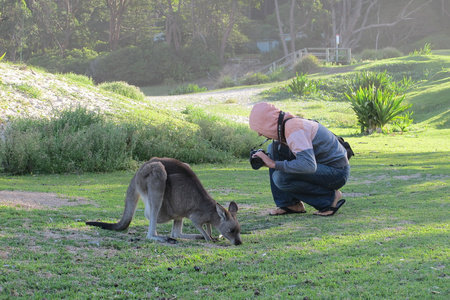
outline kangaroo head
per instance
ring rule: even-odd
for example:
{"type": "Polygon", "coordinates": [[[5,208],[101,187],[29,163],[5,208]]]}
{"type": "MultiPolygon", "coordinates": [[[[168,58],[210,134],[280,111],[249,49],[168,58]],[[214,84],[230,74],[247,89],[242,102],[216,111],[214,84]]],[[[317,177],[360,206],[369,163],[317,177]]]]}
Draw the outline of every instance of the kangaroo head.
{"type": "Polygon", "coordinates": [[[220,218],[220,222],[216,228],[224,237],[231,241],[232,244],[237,245],[243,244],[240,235],[240,226],[236,218],[237,210],[238,212],[238,207],[235,202],[231,202],[229,205],[228,211],[219,204],[216,205],[216,209],[218,214],[220,218]]]}

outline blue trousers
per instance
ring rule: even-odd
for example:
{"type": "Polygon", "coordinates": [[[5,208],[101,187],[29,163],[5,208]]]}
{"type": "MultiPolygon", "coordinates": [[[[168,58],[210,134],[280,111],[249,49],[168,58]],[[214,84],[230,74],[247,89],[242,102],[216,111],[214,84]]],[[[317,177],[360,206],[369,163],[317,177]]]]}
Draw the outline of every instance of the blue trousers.
{"type": "MultiPolygon", "coordinates": [[[[350,167],[336,168],[321,164],[317,164],[317,169],[315,173],[296,174],[279,171],[273,169],[269,169],[270,183],[273,198],[277,207],[287,207],[295,205],[301,201],[310,205],[319,210],[324,209],[332,205],[335,197],[335,191],[343,187],[346,183],[350,173],[350,167]]],[[[275,161],[294,160],[295,156],[289,149],[287,145],[281,144],[280,149],[277,141],[268,146],[267,151],[275,161]]]]}

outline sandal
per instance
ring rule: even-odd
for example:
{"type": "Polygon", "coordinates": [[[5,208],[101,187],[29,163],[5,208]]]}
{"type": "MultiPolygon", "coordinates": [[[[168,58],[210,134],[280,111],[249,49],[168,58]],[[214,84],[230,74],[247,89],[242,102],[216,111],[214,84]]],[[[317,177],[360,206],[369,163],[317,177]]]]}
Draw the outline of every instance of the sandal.
{"type": "Polygon", "coordinates": [[[333,215],[344,205],[346,201],[345,199],[342,199],[338,201],[335,207],[328,207],[320,210],[317,212],[321,212],[332,211],[332,213],[328,215],[314,214],[315,215],[324,217],[328,217],[333,215]]]}
{"type": "Polygon", "coordinates": [[[304,210],[300,211],[295,211],[287,207],[279,207],[279,209],[283,210],[286,212],[279,214],[275,214],[269,213],[270,216],[276,216],[280,215],[293,214],[305,213],[308,211],[304,210]]]}

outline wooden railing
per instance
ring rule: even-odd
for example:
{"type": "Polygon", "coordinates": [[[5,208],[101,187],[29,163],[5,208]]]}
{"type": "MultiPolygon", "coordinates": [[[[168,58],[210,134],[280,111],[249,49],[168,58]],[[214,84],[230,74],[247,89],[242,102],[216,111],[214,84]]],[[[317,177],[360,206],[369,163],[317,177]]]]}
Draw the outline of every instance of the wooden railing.
{"type": "Polygon", "coordinates": [[[269,74],[278,69],[283,67],[287,70],[293,69],[296,64],[307,55],[312,55],[316,56],[319,60],[327,62],[333,62],[343,64],[349,64],[351,61],[351,48],[305,48],[292,53],[291,53],[284,57],[267,65],[256,72],[262,73],[269,74]]]}

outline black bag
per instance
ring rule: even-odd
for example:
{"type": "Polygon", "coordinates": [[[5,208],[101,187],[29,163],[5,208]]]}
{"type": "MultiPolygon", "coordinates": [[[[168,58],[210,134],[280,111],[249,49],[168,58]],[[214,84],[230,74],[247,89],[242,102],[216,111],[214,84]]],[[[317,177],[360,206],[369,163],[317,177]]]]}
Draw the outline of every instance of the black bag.
{"type": "MultiPolygon", "coordinates": [[[[285,122],[293,118],[289,118],[285,120],[284,121],[284,117],[285,113],[282,111],[280,111],[278,122],[277,131],[278,129],[278,139],[280,143],[284,140],[285,140],[284,130],[285,122]]],[[[350,160],[351,157],[355,155],[349,143],[345,141],[342,137],[335,135],[339,142],[345,149],[347,153],[347,158],[350,160]]],[[[320,123],[319,122],[315,120],[311,120],[314,121],[318,123],[320,123]]]]}

